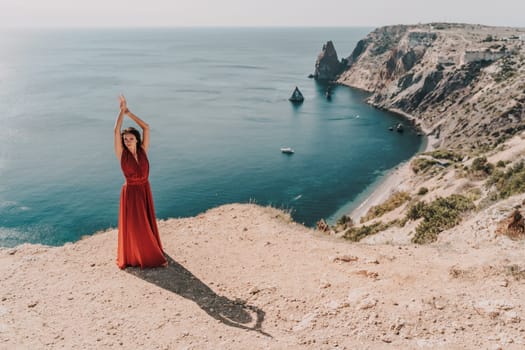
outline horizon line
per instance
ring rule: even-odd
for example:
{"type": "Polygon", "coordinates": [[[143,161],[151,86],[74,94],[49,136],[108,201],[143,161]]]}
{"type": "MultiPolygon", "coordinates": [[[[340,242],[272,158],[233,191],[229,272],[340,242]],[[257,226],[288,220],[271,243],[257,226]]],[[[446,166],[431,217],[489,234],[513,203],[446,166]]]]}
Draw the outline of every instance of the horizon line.
{"type": "Polygon", "coordinates": [[[313,28],[376,28],[403,25],[409,26],[439,24],[457,24],[478,26],[525,29],[525,26],[502,25],[449,21],[432,21],[430,22],[402,23],[379,24],[343,25],[339,24],[329,25],[325,24],[321,25],[313,24],[315,25],[236,25],[214,24],[177,25],[30,25],[26,26],[16,25],[10,25],[0,26],[0,29],[77,29],[202,29],[208,28],[227,29],[273,29],[313,28]]]}

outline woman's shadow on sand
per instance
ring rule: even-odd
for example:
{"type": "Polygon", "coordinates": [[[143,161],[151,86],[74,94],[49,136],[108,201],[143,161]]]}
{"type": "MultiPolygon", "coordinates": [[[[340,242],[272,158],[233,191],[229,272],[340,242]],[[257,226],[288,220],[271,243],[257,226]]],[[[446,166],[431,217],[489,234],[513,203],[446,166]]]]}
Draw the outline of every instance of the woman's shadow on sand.
{"type": "Polygon", "coordinates": [[[210,288],[184,267],[165,253],[169,265],[165,268],[144,269],[127,267],[126,271],[131,274],[153,284],[193,301],[203,310],[211,316],[226,325],[243,329],[256,331],[266,336],[272,336],[262,331],[262,325],[265,315],[264,311],[239,299],[231,300],[223,296],[219,296],[210,288]]]}

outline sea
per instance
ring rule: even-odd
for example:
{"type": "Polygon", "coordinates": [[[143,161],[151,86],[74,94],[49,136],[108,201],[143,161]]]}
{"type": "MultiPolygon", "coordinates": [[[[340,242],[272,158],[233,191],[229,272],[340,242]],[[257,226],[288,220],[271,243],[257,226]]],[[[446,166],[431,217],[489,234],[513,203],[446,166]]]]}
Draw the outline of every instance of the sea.
{"type": "MultiPolygon", "coordinates": [[[[371,107],[366,103],[367,93],[343,86],[334,86],[331,101],[325,97],[326,86],[307,76],[314,72],[316,59],[326,41],[332,40],[340,58],[350,56],[355,44],[374,28],[203,28],[41,29],[1,29],[0,34],[0,247],[11,247],[24,243],[63,245],[99,231],[117,227],[120,192],[124,179],[113,149],[113,128],[119,110],[118,95],[124,94],[132,111],[147,122],[151,127],[150,178],[157,217],[161,219],[193,216],[226,203],[254,203],[273,206],[290,212],[295,221],[312,227],[321,217],[333,221],[356,206],[391,169],[406,161],[421,149],[424,139],[408,126],[403,133],[388,130],[390,126],[407,122],[401,116],[371,107]],[[294,105],[288,100],[296,85],[306,98],[302,104],[294,105]],[[293,147],[293,155],[281,153],[280,147],[293,147]]],[[[131,119],[124,119],[124,126],[135,126],[131,119]]]]}

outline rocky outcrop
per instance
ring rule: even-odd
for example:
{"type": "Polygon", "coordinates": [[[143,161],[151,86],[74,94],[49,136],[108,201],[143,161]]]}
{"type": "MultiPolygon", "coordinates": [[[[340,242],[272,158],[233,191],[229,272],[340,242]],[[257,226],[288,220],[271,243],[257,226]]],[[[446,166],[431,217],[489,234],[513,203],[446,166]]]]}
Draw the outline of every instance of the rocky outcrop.
{"type": "Polygon", "coordinates": [[[313,75],[316,80],[323,81],[332,81],[336,79],[341,72],[345,69],[347,64],[345,60],[339,61],[335,48],[332,41],[328,41],[323,47],[321,53],[319,54],[315,64],[315,71],[313,75]]]}
{"type": "Polygon", "coordinates": [[[378,28],[358,42],[348,60],[347,68],[340,75],[337,82],[371,92],[369,102],[379,108],[397,110],[410,114],[427,129],[439,134],[438,145],[476,152],[493,148],[517,132],[525,128],[525,119],[523,115],[523,102],[525,98],[525,49],[522,41],[507,39],[524,35],[525,29],[487,27],[478,25],[435,23],[421,25],[405,26],[401,25],[378,28]],[[492,41],[481,40],[491,33],[492,41]],[[468,57],[479,55],[481,59],[464,59],[468,57]],[[498,48],[501,52],[494,54],[490,51],[498,48]],[[473,56],[472,52],[483,53],[473,56]]]}
{"type": "Polygon", "coordinates": [[[515,209],[510,215],[509,217],[505,219],[500,222],[496,231],[496,234],[501,235],[505,235],[514,240],[521,239],[525,239],[525,220],[523,216],[519,210],[515,209]]]}
{"type": "Polygon", "coordinates": [[[297,86],[296,86],[289,100],[290,101],[294,103],[301,103],[304,101],[304,97],[303,95],[297,86]]]}

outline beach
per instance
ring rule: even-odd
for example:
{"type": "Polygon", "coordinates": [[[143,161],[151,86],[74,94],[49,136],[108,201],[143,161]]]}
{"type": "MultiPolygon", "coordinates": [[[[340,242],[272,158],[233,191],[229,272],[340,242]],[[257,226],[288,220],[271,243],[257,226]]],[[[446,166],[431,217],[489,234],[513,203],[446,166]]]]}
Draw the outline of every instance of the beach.
{"type": "MultiPolygon", "coordinates": [[[[376,206],[384,202],[394,193],[398,191],[406,191],[411,189],[414,184],[414,179],[415,175],[410,168],[410,163],[417,155],[407,161],[402,163],[387,173],[372,192],[355,208],[349,214],[353,221],[358,223],[360,218],[364,216],[372,206],[376,206]]],[[[435,147],[437,140],[432,134],[431,136],[432,131],[429,127],[425,126],[422,123],[417,126],[425,136],[425,140],[419,153],[432,151],[435,147]]],[[[410,123],[414,124],[417,119],[413,116],[398,109],[391,109],[390,111],[400,115],[407,119],[410,123]]]]}
{"type": "Polygon", "coordinates": [[[378,185],[364,201],[360,203],[358,207],[353,210],[349,215],[355,223],[359,223],[359,219],[365,215],[371,207],[378,205],[384,202],[396,191],[403,191],[409,187],[412,173],[410,166],[410,160],[396,167],[387,174],[385,176],[378,185]]]}

